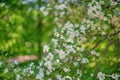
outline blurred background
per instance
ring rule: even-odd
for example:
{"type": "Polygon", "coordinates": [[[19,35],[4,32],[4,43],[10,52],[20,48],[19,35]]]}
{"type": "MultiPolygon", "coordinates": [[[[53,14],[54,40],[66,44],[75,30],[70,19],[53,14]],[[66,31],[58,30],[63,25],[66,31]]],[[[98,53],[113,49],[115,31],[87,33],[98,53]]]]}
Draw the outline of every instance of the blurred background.
{"type": "Polygon", "coordinates": [[[22,55],[36,55],[40,57],[42,53],[42,48],[43,44],[46,44],[49,40],[52,35],[52,31],[54,26],[53,25],[53,20],[51,16],[43,16],[43,14],[41,14],[40,7],[44,5],[46,5],[47,1],[41,0],[0,0],[0,55],[7,55],[7,57],[12,57],[22,55]]]}

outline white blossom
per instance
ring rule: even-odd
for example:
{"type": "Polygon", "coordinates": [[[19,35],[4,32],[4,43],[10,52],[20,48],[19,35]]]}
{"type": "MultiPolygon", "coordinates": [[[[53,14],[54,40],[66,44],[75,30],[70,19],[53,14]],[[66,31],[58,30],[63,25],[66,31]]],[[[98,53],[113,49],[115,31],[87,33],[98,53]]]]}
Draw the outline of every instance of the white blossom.
{"type": "Polygon", "coordinates": [[[35,64],[33,63],[34,62],[30,63],[29,67],[31,67],[35,64]]]}
{"type": "Polygon", "coordinates": [[[44,80],[44,71],[41,67],[39,70],[39,72],[36,76],[36,78],[40,80],[44,80]]]}
{"type": "Polygon", "coordinates": [[[20,71],[20,68],[16,69],[14,69],[14,73],[16,73],[20,71]]]}
{"type": "Polygon", "coordinates": [[[73,65],[76,66],[78,65],[78,62],[73,62],[73,65]]]}
{"type": "Polygon", "coordinates": [[[47,16],[49,14],[49,10],[47,10],[45,6],[41,6],[43,7],[40,7],[40,11],[44,14],[43,15],[47,16]]]}
{"type": "Polygon", "coordinates": [[[86,26],[81,26],[80,29],[81,32],[84,33],[85,33],[86,28],[84,27],[86,26]]]}
{"type": "Polygon", "coordinates": [[[97,75],[97,78],[100,80],[105,80],[105,74],[104,74],[101,72],[100,71],[97,75]]]}
{"type": "Polygon", "coordinates": [[[48,53],[48,54],[45,59],[46,61],[50,60],[51,62],[53,60],[54,56],[52,53],[48,53]]]}
{"type": "Polygon", "coordinates": [[[70,69],[68,68],[64,68],[62,69],[66,72],[70,72],[70,69]]]}
{"type": "Polygon", "coordinates": [[[29,71],[31,75],[32,74],[35,72],[31,70],[29,71]]]}
{"type": "Polygon", "coordinates": [[[73,79],[69,76],[65,76],[64,78],[67,79],[71,80],[73,79]]]}
{"type": "Polygon", "coordinates": [[[83,77],[81,76],[83,75],[81,70],[77,69],[77,74],[79,74],[79,77],[83,77]]]}
{"type": "Polygon", "coordinates": [[[3,63],[2,60],[1,62],[0,60],[0,67],[3,63]]]}
{"type": "Polygon", "coordinates": [[[65,45],[67,52],[68,53],[72,53],[70,52],[75,53],[76,52],[72,45],[67,45],[66,47],[65,45]]]}
{"type": "Polygon", "coordinates": [[[20,63],[16,60],[15,59],[14,64],[18,65],[20,63]]]}
{"type": "Polygon", "coordinates": [[[85,64],[83,63],[89,63],[89,60],[86,58],[82,58],[82,59],[81,63],[85,64]]]}
{"type": "Polygon", "coordinates": [[[90,51],[90,53],[93,55],[98,56],[100,55],[93,50],[90,51]]]}
{"type": "Polygon", "coordinates": [[[65,78],[61,78],[63,77],[59,74],[56,76],[57,80],[65,80],[65,78]]]}
{"type": "Polygon", "coordinates": [[[21,78],[20,74],[17,74],[16,76],[16,80],[20,80],[20,76],[21,78]]]}
{"type": "Polygon", "coordinates": [[[53,69],[52,66],[52,62],[51,61],[47,61],[44,63],[44,67],[45,66],[49,69],[47,70],[52,70],[53,69]]]}
{"type": "Polygon", "coordinates": [[[7,72],[8,74],[8,69],[6,67],[4,70],[5,75],[7,72]]]}
{"type": "Polygon", "coordinates": [[[44,45],[43,50],[44,54],[46,51],[46,54],[49,50],[50,49],[48,45],[44,45]]]}
{"type": "Polygon", "coordinates": [[[84,48],[81,47],[80,50],[82,53],[84,50],[84,48]]]}
{"type": "Polygon", "coordinates": [[[66,54],[62,49],[60,50],[59,51],[59,57],[60,59],[64,59],[66,55],[66,54]]]}
{"type": "Polygon", "coordinates": [[[91,73],[90,76],[93,77],[94,75],[95,74],[91,73]]]}
{"type": "Polygon", "coordinates": [[[68,7],[64,4],[59,4],[61,5],[55,5],[55,9],[58,10],[62,10],[68,7]]]}
{"type": "Polygon", "coordinates": [[[114,80],[118,80],[119,77],[118,74],[112,74],[111,76],[114,80]]]}
{"type": "Polygon", "coordinates": [[[55,47],[57,47],[58,43],[58,40],[56,39],[52,39],[52,43],[53,42],[55,47]]]}

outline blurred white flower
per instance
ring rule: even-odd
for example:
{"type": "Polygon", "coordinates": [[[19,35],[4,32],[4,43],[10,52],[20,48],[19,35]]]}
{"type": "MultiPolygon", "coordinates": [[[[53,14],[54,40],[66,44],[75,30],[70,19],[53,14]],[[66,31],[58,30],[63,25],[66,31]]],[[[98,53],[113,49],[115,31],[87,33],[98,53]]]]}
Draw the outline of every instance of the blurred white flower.
{"type": "Polygon", "coordinates": [[[43,6],[41,7],[40,8],[41,13],[42,12],[44,16],[47,16],[49,13],[49,9],[50,11],[49,7],[47,10],[47,7],[43,6]]]}
{"type": "Polygon", "coordinates": [[[116,6],[118,4],[117,1],[110,0],[111,4],[111,6],[116,6]]]}
{"type": "Polygon", "coordinates": [[[79,77],[82,77],[82,71],[78,69],[77,70],[77,74],[79,74],[79,77]]]}
{"type": "Polygon", "coordinates": [[[0,67],[3,63],[2,60],[1,62],[0,60],[0,67]]]}
{"type": "Polygon", "coordinates": [[[58,40],[56,39],[52,39],[52,43],[53,42],[55,47],[57,47],[58,43],[58,40]]]}
{"type": "Polygon", "coordinates": [[[59,59],[57,59],[56,61],[56,65],[57,63],[58,65],[61,64],[59,59]]]}
{"type": "Polygon", "coordinates": [[[91,73],[90,76],[93,77],[94,75],[95,74],[91,73]]]}
{"type": "Polygon", "coordinates": [[[88,4],[88,13],[89,17],[94,18],[100,18],[98,19],[106,21],[108,19],[104,16],[104,12],[102,12],[102,6],[104,3],[104,1],[100,1],[98,2],[94,0],[92,0],[91,3],[88,4]]]}
{"type": "Polygon", "coordinates": [[[81,41],[82,42],[86,42],[87,38],[83,37],[80,37],[81,41]]]}
{"type": "Polygon", "coordinates": [[[46,61],[50,60],[51,62],[53,60],[54,56],[52,53],[48,53],[48,54],[45,59],[46,61]]]}
{"type": "Polygon", "coordinates": [[[32,74],[35,72],[31,70],[29,71],[31,75],[32,74]]]}
{"type": "Polygon", "coordinates": [[[64,4],[57,5],[59,4],[55,5],[55,9],[58,10],[62,10],[68,7],[64,4]]]}
{"type": "Polygon", "coordinates": [[[18,65],[20,63],[16,60],[15,59],[14,64],[18,65]]]}
{"type": "Polygon", "coordinates": [[[75,53],[76,52],[72,45],[67,45],[66,47],[65,45],[67,52],[68,53],[72,53],[70,52],[75,53]]]}
{"type": "Polygon", "coordinates": [[[75,27],[74,26],[70,21],[67,21],[65,24],[63,29],[66,28],[64,29],[69,29],[69,30],[75,27]]]}
{"type": "Polygon", "coordinates": [[[4,70],[5,75],[7,72],[8,74],[8,69],[7,68],[5,69],[4,70]]]}
{"type": "Polygon", "coordinates": [[[48,45],[44,45],[43,50],[44,53],[47,53],[49,50],[50,49],[48,45]]]}
{"type": "Polygon", "coordinates": [[[81,63],[85,64],[83,63],[89,63],[89,60],[86,58],[82,58],[82,59],[81,63]]]}
{"type": "Polygon", "coordinates": [[[34,62],[30,63],[29,67],[31,67],[35,64],[33,63],[34,62]]]}
{"type": "Polygon", "coordinates": [[[20,80],[20,76],[21,78],[20,74],[17,74],[16,76],[16,80],[20,80]]]}
{"type": "Polygon", "coordinates": [[[66,55],[66,54],[62,49],[58,51],[60,52],[59,53],[58,52],[59,56],[60,59],[64,59],[66,55]]]}
{"type": "Polygon", "coordinates": [[[73,62],[73,65],[76,66],[78,65],[78,62],[73,62]]]}
{"type": "Polygon", "coordinates": [[[71,80],[73,79],[69,76],[65,76],[64,78],[70,80],[71,80]]]}
{"type": "Polygon", "coordinates": [[[80,31],[83,33],[85,33],[86,28],[84,28],[86,27],[82,25],[80,28],[80,31]]]}
{"type": "Polygon", "coordinates": [[[70,39],[67,39],[67,42],[73,43],[74,42],[72,38],[68,38],[70,39]]]}
{"type": "Polygon", "coordinates": [[[60,12],[60,17],[63,17],[65,13],[66,12],[60,12]]]}
{"type": "Polygon", "coordinates": [[[80,50],[82,53],[84,50],[84,48],[81,47],[80,50]]]}
{"type": "Polygon", "coordinates": [[[66,72],[70,72],[70,69],[68,68],[64,68],[62,69],[66,72]]]}
{"type": "Polygon", "coordinates": [[[52,80],[50,77],[48,80],[52,80]]]}
{"type": "Polygon", "coordinates": [[[105,80],[105,74],[104,74],[101,72],[100,71],[97,75],[97,78],[100,80],[105,80]]]}
{"type": "Polygon", "coordinates": [[[111,77],[116,80],[118,80],[118,74],[112,74],[111,77]]]}
{"type": "Polygon", "coordinates": [[[56,76],[57,80],[65,80],[65,78],[61,78],[63,77],[59,74],[56,76]]]}
{"type": "Polygon", "coordinates": [[[44,69],[40,68],[39,71],[40,72],[36,75],[36,79],[43,80],[45,79],[43,79],[44,77],[44,69]]]}
{"type": "Polygon", "coordinates": [[[90,51],[90,53],[93,55],[98,56],[100,55],[93,50],[90,51]]]}
{"type": "Polygon", "coordinates": [[[102,35],[106,35],[107,33],[106,32],[102,32],[102,35]]]}
{"type": "Polygon", "coordinates": [[[52,62],[51,61],[47,61],[44,63],[44,67],[45,66],[49,69],[47,70],[52,70],[53,69],[52,66],[52,62]]]}
{"type": "Polygon", "coordinates": [[[56,76],[58,80],[61,79],[61,75],[57,74],[59,75],[56,76]]]}

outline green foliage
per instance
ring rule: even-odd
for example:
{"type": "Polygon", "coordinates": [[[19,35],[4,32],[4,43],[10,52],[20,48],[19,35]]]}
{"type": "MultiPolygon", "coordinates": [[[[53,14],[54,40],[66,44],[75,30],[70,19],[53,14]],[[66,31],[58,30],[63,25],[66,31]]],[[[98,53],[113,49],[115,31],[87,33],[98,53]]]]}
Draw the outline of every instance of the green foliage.
{"type": "Polygon", "coordinates": [[[48,24],[53,22],[52,18],[48,17],[47,18],[43,16],[39,10],[33,9],[35,5],[39,5],[31,2],[25,3],[27,4],[21,4],[24,2],[20,1],[12,0],[13,1],[7,0],[2,0],[0,4],[0,46],[0,51],[2,52],[6,51],[9,52],[9,56],[23,55],[26,54],[38,54],[42,53],[42,48],[41,46],[48,41],[50,36],[51,34],[53,24],[48,25],[48,24]],[[50,35],[48,35],[49,33],[50,35]]]}

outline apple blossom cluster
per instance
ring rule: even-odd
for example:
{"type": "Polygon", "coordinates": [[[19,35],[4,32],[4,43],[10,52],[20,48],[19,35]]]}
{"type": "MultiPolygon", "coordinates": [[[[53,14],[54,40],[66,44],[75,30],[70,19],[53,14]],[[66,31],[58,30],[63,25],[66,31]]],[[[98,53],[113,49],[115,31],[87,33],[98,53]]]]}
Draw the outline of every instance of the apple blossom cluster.
{"type": "Polygon", "coordinates": [[[105,15],[103,11],[102,13],[102,6],[104,3],[104,1],[102,0],[99,2],[95,1],[97,0],[92,0],[92,2],[88,4],[88,15],[93,18],[95,17],[99,17],[98,18],[105,21],[107,18],[103,15],[105,15]]]}
{"type": "Polygon", "coordinates": [[[112,75],[108,75],[101,72],[100,71],[97,75],[97,78],[100,80],[105,80],[107,78],[105,77],[110,77],[114,80],[119,80],[120,75],[119,74],[115,74],[113,73],[112,75]]]}
{"type": "MultiPolygon", "coordinates": [[[[21,80],[26,79],[28,80],[33,78],[33,79],[37,78],[35,79],[42,80],[47,80],[45,79],[50,80],[56,79],[59,80],[68,80],[66,79],[73,80],[81,80],[81,78],[79,78],[83,76],[84,76],[81,71],[82,70],[77,69],[76,73],[75,72],[74,74],[74,75],[69,75],[71,74],[66,75],[66,73],[71,72],[70,68],[65,68],[63,64],[63,68],[61,68],[65,71],[62,73],[66,76],[64,76],[58,72],[58,73],[48,77],[46,76],[51,74],[54,72],[48,73],[50,72],[46,72],[46,68],[43,68],[44,63],[43,62],[39,62],[39,66],[34,65],[34,63],[30,63],[29,65],[24,68],[16,67],[17,66],[20,64],[11,63],[11,65],[9,65],[9,67],[5,68],[4,69],[4,74],[9,75],[7,74],[11,74],[12,77],[14,77],[10,79],[17,80],[21,80]],[[75,78],[77,77],[73,77],[75,76],[75,74],[77,74],[79,75],[79,77],[75,78]]],[[[97,77],[96,79],[102,80],[106,80],[107,77],[112,78],[114,80],[119,80],[120,75],[116,73],[109,74],[105,74],[101,72],[98,72],[96,76],[97,77]]],[[[96,75],[92,73],[91,72],[90,76],[93,77],[96,75]]],[[[4,66],[4,64],[3,64],[2,63],[0,69],[3,65],[4,66]]],[[[75,65],[73,66],[77,66],[79,65],[75,65]]],[[[8,66],[7,64],[5,65],[7,66],[8,66]]],[[[73,69],[75,69],[74,67],[73,69]]]]}
{"type": "MultiPolygon", "coordinates": [[[[105,14],[102,7],[105,5],[106,5],[104,0],[96,1],[97,0],[92,0],[91,3],[88,4],[87,13],[89,17],[93,18],[97,18],[101,20],[106,21],[108,20],[108,17],[107,16],[111,17],[111,14],[105,14]]],[[[109,7],[115,7],[118,3],[113,0],[110,0],[109,3],[110,3],[109,7]]],[[[104,8],[105,8],[105,7],[104,6],[104,8]]]]}
{"type": "Polygon", "coordinates": [[[44,6],[40,7],[40,10],[44,16],[47,16],[48,15],[50,10],[51,10],[49,3],[47,6],[44,6]]]}
{"type": "MultiPolygon", "coordinates": [[[[87,39],[84,35],[86,32],[87,34],[87,27],[82,27],[84,26],[83,23],[85,23],[87,24],[87,19],[86,22],[84,21],[83,20],[82,25],[78,25],[74,24],[69,21],[66,22],[63,26],[64,27],[58,27],[58,32],[57,29],[54,35],[54,38],[52,39],[52,43],[48,45],[45,45],[43,49],[43,53],[44,51],[46,55],[44,58],[44,61],[42,67],[44,66],[45,67],[44,72],[45,77],[48,77],[52,79],[63,80],[69,79],[72,80],[80,80],[83,75],[84,77],[84,70],[82,68],[85,66],[83,65],[87,65],[91,62],[89,61],[93,62],[87,57],[90,55],[94,57],[94,56],[99,57],[100,55],[100,53],[98,53],[94,50],[87,51],[91,54],[87,54],[89,55],[85,57],[84,58],[85,51],[84,53],[85,48],[81,46],[84,44],[88,45],[87,39]],[[79,45],[77,44],[80,43],[79,45]]],[[[96,76],[98,80],[104,80],[108,77],[109,77],[115,80],[119,80],[118,79],[120,76],[119,74],[115,73],[111,75],[108,75],[101,72],[98,72],[96,76]]],[[[91,21],[91,25],[93,24],[91,21]]],[[[41,77],[40,80],[42,80],[41,77]]],[[[95,76],[94,74],[93,76],[95,76]]]]}
{"type": "Polygon", "coordinates": [[[83,39],[81,35],[79,35],[80,31],[80,27],[77,25],[72,24],[70,21],[67,21],[63,26],[61,30],[61,27],[59,28],[60,30],[55,32],[54,37],[52,40],[52,41],[51,45],[45,45],[43,49],[44,52],[47,53],[48,53],[44,59],[43,66],[47,69],[43,69],[46,71],[44,71],[46,76],[48,76],[52,78],[52,77],[59,80],[66,80],[68,78],[73,79],[81,77],[82,73],[81,70],[76,68],[76,69],[74,72],[72,69],[73,67],[72,66],[76,67],[80,66],[80,64],[90,63],[88,59],[81,56],[80,55],[80,50],[77,50],[78,43],[77,45],[76,42],[77,44],[81,38],[81,40],[84,41],[84,37],[83,39]],[[69,75],[73,75],[73,72],[76,73],[77,77],[71,76],[69,75]],[[80,38],[80,39],[77,39],[79,36],[80,38]],[[79,58],[76,57],[81,57],[81,59],[79,58]],[[50,47],[54,46],[53,47],[53,48],[50,47]],[[54,76],[54,77],[52,76],[53,74],[54,76]],[[64,73],[66,74],[63,74],[64,73]]]}
{"type": "MultiPolygon", "coordinates": [[[[80,80],[83,76],[85,72],[86,71],[82,68],[88,66],[88,64],[92,62],[92,61],[93,60],[89,59],[89,55],[99,57],[100,55],[100,53],[99,53],[93,49],[91,50],[89,45],[88,45],[91,41],[93,42],[96,40],[97,36],[92,37],[94,38],[92,40],[88,40],[89,35],[85,35],[93,31],[93,33],[94,35],[97,33],[94,33],[95,29],[96,30],[100,31],[102,28],[104,32],[105,31],[107,30],[107,27],[101,27],[104,25],[100,25],[99,27],[94,24],[96,24],[91,18],[99,19],[102,21],[109,21],[107,17],[102,9],[102,5],[106,4],[103,2],[105,1],[98,1],[92,0],[91,3],[88,4],[88,10],[87,12],[89,17],[91,17],[89,21],[89,18],[85,19],[81,22],[79,24],[73,23],[70,21],[69,20],[64,23],[59,22],[55,22],[57,23],[57,27],[54,33],[54,36],[51,43],[47,45],[44,46],[43,51],[46,55],[42,64],[44,65],[40,66],[45,68],[43,72],[44,72],[44,76],[49,78],[51,79],[64,80],[68,79],[73,80],[80,80]],[[88,47],[90,48],[87,48],[88,47]]],[[[58,5],[55,5],[55,9],[58,11],[62,10],[62,11],[67,8],[66,4],[62,4],[58,5]]],[[[98,74],[96,75],[99,80],[105,80],[108,75],[104,74],[101,72],[95,74],[98,74]]],[[[112,79],[118,80],[119,74],[111,74],[113,75],[109,75],[109,77],[114,78],[112,79]]],[[[108,34],[107,33],[103,32],[100,32],[100,35],[108,34]]],[[[62,15],[62,18],[65,13],[66,12],[59,13],[62,15]]],[[[55,21],[59,21],[59,17],[58,16],[55,20],[55,21]]],[[[111,1],[111,5],[113,5],[115,3],[111,1]]]]}

